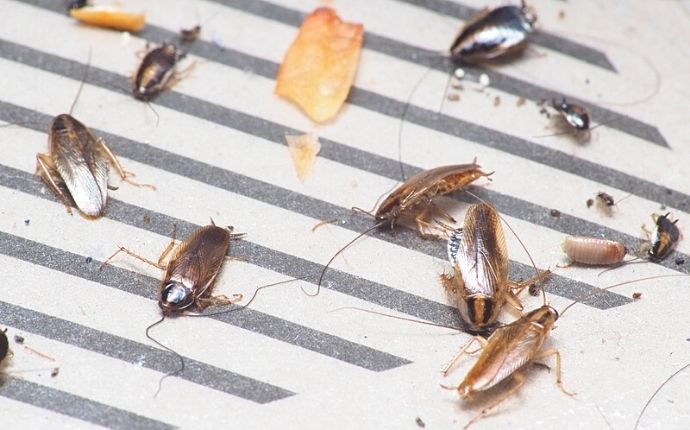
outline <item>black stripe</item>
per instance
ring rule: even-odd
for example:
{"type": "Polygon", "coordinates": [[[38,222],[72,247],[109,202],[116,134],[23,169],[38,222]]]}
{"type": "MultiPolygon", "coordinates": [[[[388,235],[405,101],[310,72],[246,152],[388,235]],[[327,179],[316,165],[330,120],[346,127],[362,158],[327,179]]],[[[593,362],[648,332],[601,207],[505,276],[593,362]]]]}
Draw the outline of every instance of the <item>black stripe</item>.
{"type": "MultiPolygon", "coordinates": [[[[194,55],[244,70],[249,70],[273,80],[277,73],[277,64],[226,48],[221,48],[208,42],[199,41],[187,48],[194,55]]],[[[441,61],[437,54],[378,35],[367,33],[363,43],[365,47],[406,61],[434,68],[449,74],[456,67],[448,61],[441,61]]],[[[595,105],[571,95],[567,95],[568,100],[586,107],[598,124],[617,119],[606,126],[668,148],[668,144],[657,128],[637,120],[595,105]]],[[[477,75],[479,70],[489,75],[493,87],[535,101],[565,94],[556,93],[552,90],[510,77],[489,69],[477,69],[471,72],[469,65],[466,70],[477,75]]],[[[300,26],[304,14],[270,3],[258,0],[246,1],[223,1],[218,2],[238,9],[294,26],[300,26]]],[[[403,111],[402,102],[356,87],[352,87],[347,102],[374,111],[399,118],[403,111]],[[387,105],[396,109],[384,109],[387,105]]],[[[146,28],[137,35],[151,41],[159,43],[177,39],[177,33],[152,25],[147,24],[146,28]]],[[[441,126],[434,120],[436,113],[423,110],[424,114],[416,119],[420,125],[448,134],[453,130],[461,134],[454,134],[462,137],[462,126],[450,128],[444,125],[440,128],[433,128],[441,126]]],[[[55,7],[55,3],[48,0],[30,0],[30,4],[62,13],[60,9],[55,7]]],[[[493,133],[491,129],[480,127],[488,134],[493,133]]],[[[483,139],[476,142],[483,145],[483,139]]],[[[446,117],[452,122],[454,117],[446,117]]]]}
{"type": "MultiPolygon", "coordinates": [[[[373,371],[383,371],[411,363],[407,360],[361,345],[247,308],[240,312],[235,312],[209,317],[217,320],[279,340],[317,353],[373,371]]],[[[99,272],[100,262],[94,260],[87,265],[85,257],[5,233],[0,232],[0,253],[54,270],[95,282],[113,288],[153,300],[157,300],[157,288],[159,280],[132,272],[113,266],[107,266],[99,272]]],[[[164,228],[170,232],[172,224],[177,221],[178,233],[186,236],[197,227],[180,220],[174,221],[170,219],[160,220],[161,216],[148,212],[129,210],[119,205],[120,215],[136,216],[141,221],[143,212],[152,217],[150,224],[157,230],[164,228]]],[[[256,395],[260,395],[262,390],[258,390],[256,395]]],[[[174,360],[172,365],[178,365],[174,360]]],[[[233,255],[246,255],[238,253],[233,255]]]]}
{"type": "MultiPolygon", "coordinates": [[[[529,36],[530,42],[535,44],[540,45],[566,55],[613,72],[617,72],[615,68],[604,52],[598,50],[564,38],[548,32],[538,30],[529,36]]],[[[447,0],[396,0],[400,2],[406,3],[444,15],[456,18],[463,20],[467,20],[477,15],[481,10],[451,1],[447,0]]]]}
{"type": "MultiPolygon", "coordinates": [[[[340,226],[359,232],[370,227],[370,220],[352,216],[349,210],[269,184],[174,154],[118,136],[92,129],[98,135],[104,138],[115,153],[178,175],[182,175],[228,191],[245,195],[252,198],[318,219],[342,219],[340,226]]],[[[440,323],[450,324],[449,320],[457,321],[456,313],[451,307],[440,304],[332,269],[327,276],[333,281],[327,283],[327,287],[389,308],[440,323]],[[361,289],[362,283],[368,284],[368,289],[361,289]],[[431,313],[420,313],[426,308],[431,313]]],[[[315,282],[321,274],[322,266],[257,245],[253,244],[243,251],[254,258],[249,260],[255,264],[275,270],[268,260],[277,258],[288,272],[281,272],[296,277],[307,276],[306,280],[315,282]],[[298,260],[302,271],[295,271],[289,260],[298,260]]],[[[375,231],[369,234],[382,240],[424,253],[445,260],[445,248],[432,241],[420,241],[412,231],[403,229],[393,234],[375,231]]],[[[574,299],[591,290],[592,286],[553,274],[549,291],[555,294],[574,299]]],[[[49,122],[49,116],[14,106],[12,113],[32,123],[35,130],[40,130],[39,124],[49,122]]],[[[630,299],[611,292],[606,292],[597,298],[606,303],[605,308],[628,303],[630,299]]],[[[531,277],[532,268],[514,261],[511,265],[511,275],[514,279],[531,277]]],[[[137,217],[123,215],[116,219],[141,228],[150,229],[151,225],[145,225],[141,222],[142,214],[137,217]]],[[[115,219],[115,209],[120,206],[132,208],[136,207],[111,201],[108,216],[115,219]]],[[[174,221],[179,225],[185,222],[172,220],[157,233],[166,235],[174,221]]],[[[6,185],[12,187],[20,183],[10,178],[6,185]]],[[[187,235],[199,226],[190,226],[187,235]]],[[[4,111],[9,113],[9,109],[0,109],[0,119],[4,111]]],[[[250,243],[244,240],[239,246],[250,243]]],[[[15,105],[5,104],[8,108],[15,105]]]]}
{"type": "Polygon", "coordinates": [[[174,429],[174,426],[91,400],[31,382],[14,378],[9,378],[0,385],[0,396],[45,409],[67,416],[115,430],[161,430],[174,429]]]}
{"type": "MultiPolygon", "coordinates": [[[[178,358],[169,352],[55,317],[0,301],[0,323],[25,331],[133,364],[163,373],[173,372],[179,368],[178,358]]],[[[296,394],[288,390],[226,370],[185,357],[185,370],[175,375],[176,377],[261,404],[283,399],[296,394]]],[[[32,246],[34,251],[38,250],[37,243],[21,239],[4,233],[0,233],[0,242],[3,248],[1,252],[11,255],[5,251],[5,246],[32,246]]],[[[86,265],[82,256],[81,261],[82,268],[86,265]]],[[[98,267],[95,261],[89,266],[98,267]]],[[[156,387],[151,386],[152,396],[156,387]]]]}

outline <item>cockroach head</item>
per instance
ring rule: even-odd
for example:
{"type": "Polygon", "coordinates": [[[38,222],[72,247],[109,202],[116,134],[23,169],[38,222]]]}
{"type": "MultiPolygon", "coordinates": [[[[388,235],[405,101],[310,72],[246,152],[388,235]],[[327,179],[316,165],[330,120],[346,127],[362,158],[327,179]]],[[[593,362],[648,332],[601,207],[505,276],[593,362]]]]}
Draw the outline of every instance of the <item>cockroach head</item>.
{"type": "Polygon", "coordinates": [[[524,0],[521,3],[521,10],[524,21],[528,24],[531,28],[538,19],[537,14],[535,8],[529,5],[528,6],[524,0]]]}
{"type": "Polygon", "coordinates": [[[161,296],[159,300],[159,305],[165,315],[183,310],[191,306],[194,302],[194,295],[190,289],[179,282],[173,281],[169,281],[165,286],[161,292],[161,296]]]}

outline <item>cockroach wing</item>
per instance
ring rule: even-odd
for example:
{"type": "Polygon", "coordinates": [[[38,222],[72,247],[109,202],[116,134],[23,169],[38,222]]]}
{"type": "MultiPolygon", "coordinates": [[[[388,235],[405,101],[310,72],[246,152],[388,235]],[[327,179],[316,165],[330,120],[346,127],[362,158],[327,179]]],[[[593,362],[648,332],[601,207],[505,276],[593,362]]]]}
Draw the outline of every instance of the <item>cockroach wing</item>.
{"type": "Polygon", "coordinates": [[[60,115],[53,121],[49,135],[51,148],[51,155],[56,168],[76,205],[84,214],[94,217],[101,215],[105,207],[107,198],[107,187],[109,166],[108,159],[97,140],[84,125],[69,115],[60,115]]]}
{"type": "Polygon", "coordinates": [[[180,282],[192,290],[195,297],[199,297],[213,282],[223,263],[229,247],[230,235],[228,230],[210,224],[199,229],[177,247],[167,267],[165,280],[171,280],[180,282]]]}
{"type": "Polygon", "coordinates": [[[470,382],[474,391],[481,391],[489,389],[509,377],[516,371],[531,361],[540,349],[545,337],[543,333],[532,326],[530,322],[519,319],[516,323],[497,329],[489,339],[488,343],[484,348],[479,358],[465,377],[465,381],[470,382]]]}
{"type": "Polygon", "coordinates": [[[480,293],[492,297],[496,291],[507,282],[508,274],[508,254],[500,218],[497,211],[490,205],[482,203],[470,207],[466,215],[463,228],[463,236],[456,256],[456,260],[465,284],[465,289],[468,294],[475,294],[480,293]]]}

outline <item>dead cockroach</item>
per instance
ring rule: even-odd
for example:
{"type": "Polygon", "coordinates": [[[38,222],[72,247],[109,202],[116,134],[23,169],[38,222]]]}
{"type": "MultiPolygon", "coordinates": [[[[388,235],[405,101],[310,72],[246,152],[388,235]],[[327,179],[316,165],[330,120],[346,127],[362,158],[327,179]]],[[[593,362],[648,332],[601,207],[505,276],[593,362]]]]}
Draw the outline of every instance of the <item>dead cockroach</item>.
{"type": "Polygon", "coordinates": [[[519,283],[514,283],[508,279],[509,265],[508,254],[500,216],[492,205],[485,203],[471,205],[466,214],[463,227],[455,230],[450,234],[447,251],[449,259],[453,267],[454,275],[441,275],[440,279],[448,292],[454,296],[461,317],[469,332],[486,334],[495,324],[502,308],[506,301],[519,310],[523,308],[513,289],[520,291],[530,285],[542,280],[550,274],[549,270],[538,273],[532,278],[519,283]]]}
{"type": "Polygon", "coordinates": [[[546,304],[546,297],[544,293],[544,303],[541,307],[529,312],[510,324],[497,328],[487,340],[477,336],[467,342],[459,352],[443,370],[445,375],[475,340],[482,344],[482,353],[458,386],[441,386],[446,389],[457,390],[463,400],[470,400],[479,394],[485,392],[507,380],[511,380],[512,385],[466,424],[464,429],[485,416],[494,408],[517,391],[526,382],[522,372],[525,367],[539,359],[555,356],[556,362],[556,381],[561,391],[570,396],[575,395],[563,388],[561,374],[561,357],[557,349],[553,348],[542,350],[543,345],[555,322],[572,306],[594,296],[604,290],[636,282],[669,277],[685,277],[689,275],[660,275],[619,283],[588,294],[576,300],[564,308],[560,313],[554,308],[546,304]]]}
{"type": "Polygon", "coordinates": [[[114,167],[122,180],[136,186],[144,186],[156,190],[153,185],[137,183],[129,179],[133,174],[125,171],[113,153],[102,138],[96,136],[82,123],[72,116],[73,111],[86,79],[88,72],[88,64],[84,76],[68,114],[60,114],[53,119],[48,130],[49,153],[45,154],[41,153],[37,154],[37,171],[48,186],[64,204],[71,215],[71,199],[82,214],[89,218],[96,218],[102,216],[107,200],[109,164],[114,167]]]}
{"type": "Polygon", "coordinates": [[[196,41],[200,37],[201,31],[201,25],[196,25],[189,29],[181,29],[179,38],[182,43],[192,43],[196,41]]]}
{"type": "Polygon", "coordinates": [[[485,10],[476,16],[468,20],[452,44],[450,50],[451,59],[456,62],[465,63],[472,63],[495,59],[519,52],[526,46],[528,34],[532,32],[534,24],[537,20],[536,12],[523,1],[520,6],[510,5],[485,10]]]}
{"type": "Polygon", "coordinates": [[[213,283],[220,270],[230,246],[230,241],[240,239],[245,234],[232,234],[233,227],[221,228],[213,224],[199,228],[177,246],[166,264],[162,263],[175,246],[175,232],[170,243],[160,256],[158,262],[154,262],[135,253],[124,247],[120,247],[101,265],[101,269],[119,253],[123,252],[165,272],[160,287],[158,304],[165,316],[173,316],[191,308],[202,310],[210,305],[220,305],[231,304],[241,299],[241,295],[236,295],[232,300],[224,296],[211,297],[213,283]]]}
{"type": "Polygon", "coordinates": [[[673,221],[669,218],[670,212],[661,216],[654,214],[652,216],[656,226],[651,239],[651,246],[648,252],[649,259],[656,262],[665,259],[673,250],[681,237],[680,232],[676,224],[678,220],[673,221]]]}
{"type": "Polygon", "coordinates": [[[132,90],[134,98],[144,101],[150,101],[152,98],[165,89],[170,87],[180,78],[175,69],[178,62],[183,59],[186,54],[181,51],[174,45],[170,43],[164,43],[161,45],[148,51],[144,57],[132,79],[132,90]]]}
{"type": "Polygon", "coordinates": [[[558,121],[554,124],[563,131],[553,134],[534,136],[540,138],[565,135],[571,135],[578,141],[584,143],[589,141],[591,137],[591,131],[597,128],[622,118],[622,116],[619,116],[591,127],[591,118],[589,113],[586,108],[578,104],[568,102],[563,97],[560,102],[553,98],[551,104],[552,108],[556,111],[558,121]]]}
{"type": "Polygon", "coordinates": [[[574,236],[567,236],[562,245],[563,250],[573,263],[578,263],[588,265],[613,265],[621,263],[628,252],[624,244],[616,241],[609,240],[592,237],[574,236]]]}
{"type": "Polygon", "coordinates": [[[484,173],[474,159],[471,164],[451,165],[438,167],[420,172],[408,179],[392,191],[380,205],[374,214],[358,208],[353,208],[354,211],[361,212],[373,216],[378,223],[361,233],[335,253],[327,263],[320,275],[316,292],[312,294],[302,290],[310,296],[318,295],[323,278],[328,268],[335,258],[357,240],[371,231],[381,227],[386,227],[393,229],[398,221],[402,219],[413,219],[416,224],[418,234],[424,238],[437,238],[437,236],[425,232],[424,228],[437,228],[429,222],[434,210],[451,222],[456,222],[452,217],[433,202],[434,198],[460,189],[482,177],[489,177],[492,173],[484,173]]]}

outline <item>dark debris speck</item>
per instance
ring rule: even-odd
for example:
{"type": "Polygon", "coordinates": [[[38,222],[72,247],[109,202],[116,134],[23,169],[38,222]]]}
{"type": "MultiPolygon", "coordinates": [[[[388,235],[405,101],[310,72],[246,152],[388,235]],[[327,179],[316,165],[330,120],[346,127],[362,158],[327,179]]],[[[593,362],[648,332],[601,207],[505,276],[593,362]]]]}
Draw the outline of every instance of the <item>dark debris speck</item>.
{"type": "Polygon", "coordinates": [[[26,226],[30,225],[31,220],[30,219],[26,219],[25,218],[24,223],[26,226]]]}
{"type": "Polygon", "coordinates": [[[425,428],[425,424],[423,420],[419,417],[417,417],[416,420],[415,419],[417,425],[421,428],[425,428]]]}
{"type": "Polygon", "coordinates": [[[685,261],[683,257],[676,257],[675,262],[676,265],[681,265],[685,263],[685,261]]]}
{"type": "Polygon", "coordinates": [[[550,214],[552,217],[559,218],[561,214],[561,212],[556,209],[551,209],[550,212],[550,214]]]}
{"type": "Polygon", "coordinates": [[[85,261],[88,265],[89,264],[93,261],[93,258],[89,256],[88,255],[85,259],[85,261]]]}
{"type": "Polygon", "coordinates": [[[59,372],[59,368],[54,368],[51,373],[51,377],[55,377],[58,376],[59,372]]]}
{"type": "Polygon", "coordinates": [[[24,343],[25,340],[24,337],[23,337],[19,335],[15,335],[14,337],[14,341],[17,343],[21,344],[24,343]]]}

